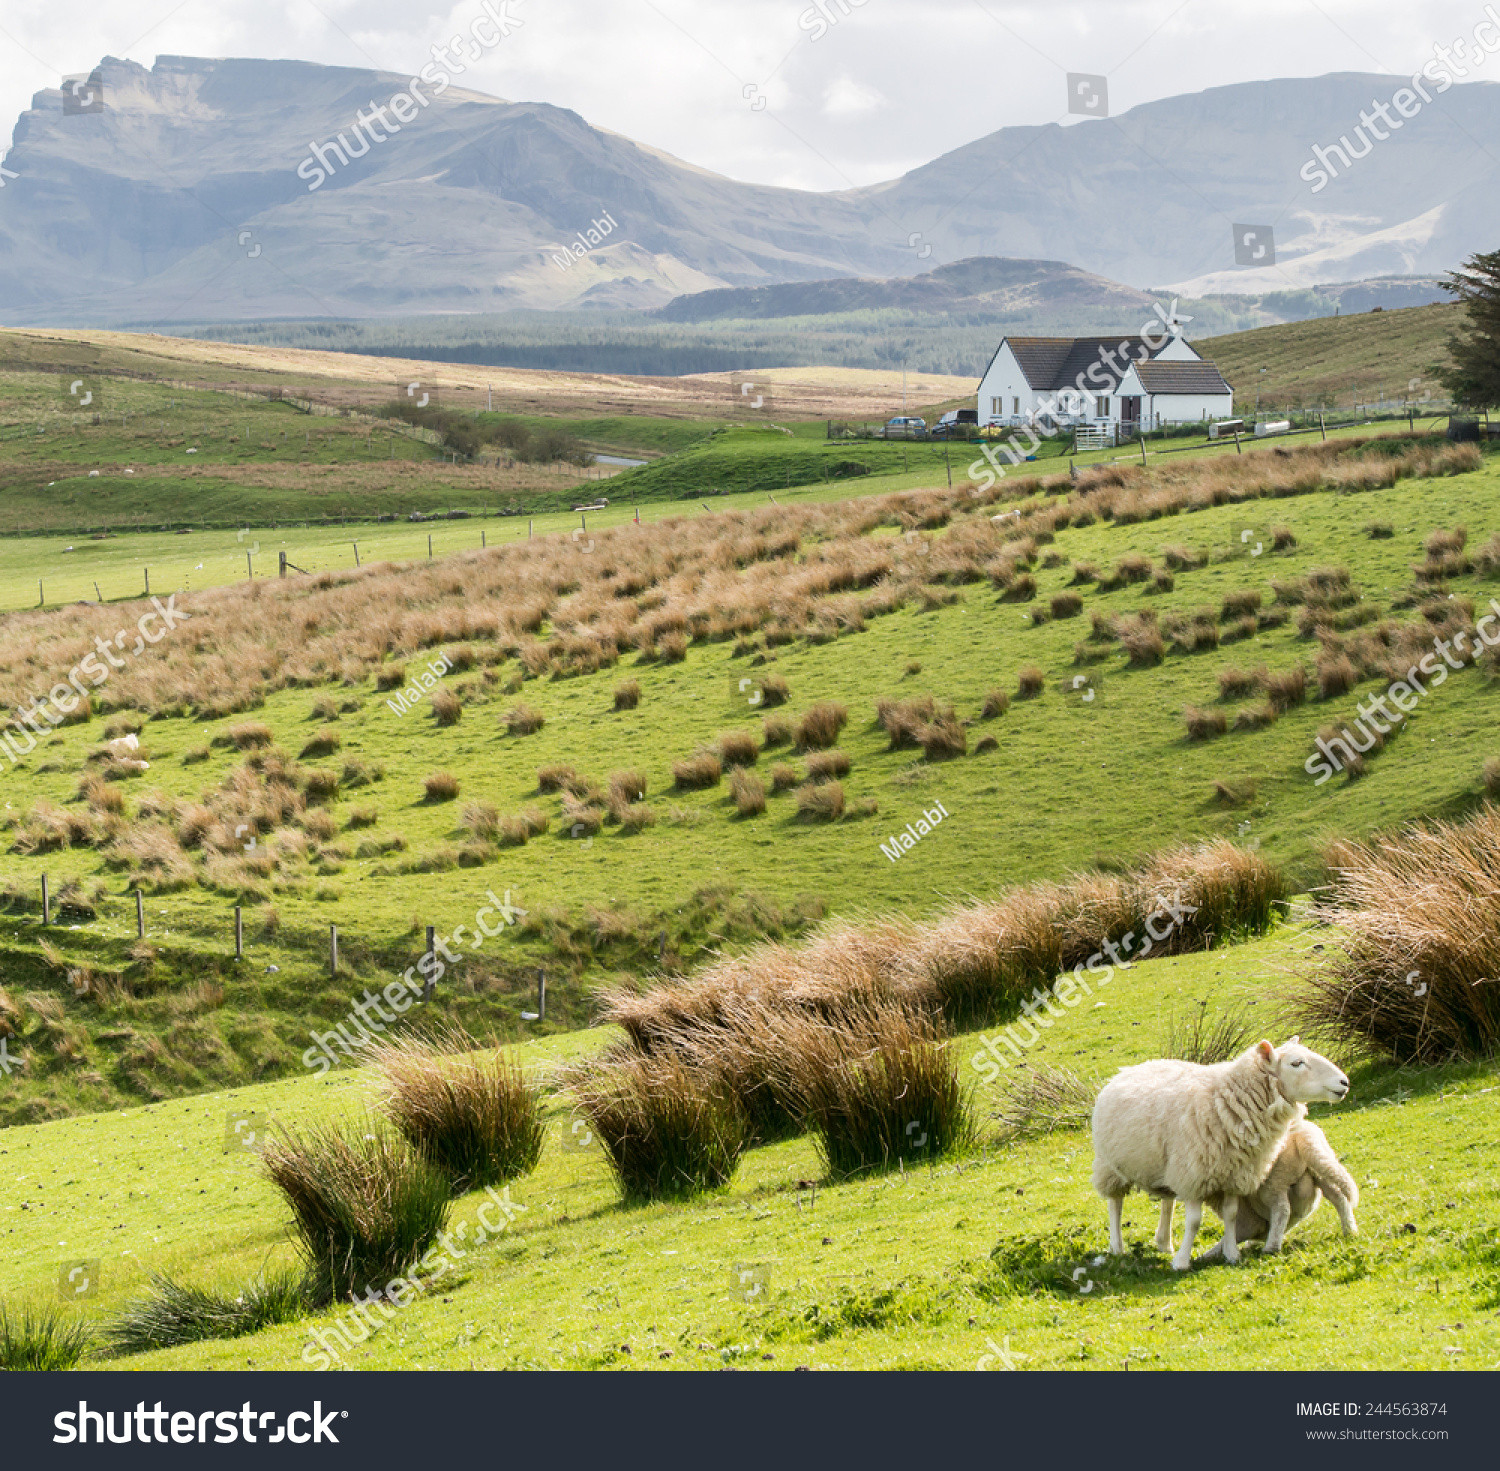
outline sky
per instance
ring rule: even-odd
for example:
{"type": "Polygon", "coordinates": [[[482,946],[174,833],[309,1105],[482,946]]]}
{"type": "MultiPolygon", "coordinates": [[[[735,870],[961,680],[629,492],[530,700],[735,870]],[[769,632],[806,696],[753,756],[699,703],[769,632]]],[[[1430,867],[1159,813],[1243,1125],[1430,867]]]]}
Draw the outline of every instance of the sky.
{"type": "MultiPolygon", "coordinates": [[[[986,0],[696,0],[504,0],[509,33],[470,65],[464,84],[510,101],[539,101],[573,109],[590,122],[740,180],[830,191],[883,181],[1006,125],[1068,122],[1068,73],[1104,76],[1111,115],[1151,100],[1237,82],[1348,71],[1410,73],[1485,18],[1486,6],[1471,0],[1392,4],[1381,0],[1055,0],[1010,4],[986,0]]],[[[154,0],[92,0],[86,7],[49,0],[8,0],[0,14],[0,138],[4,143],[34,93],[86,72],[106,54],[150,65],[158,54],[284,58],[413,73],[496,0],[154,0]]]]}

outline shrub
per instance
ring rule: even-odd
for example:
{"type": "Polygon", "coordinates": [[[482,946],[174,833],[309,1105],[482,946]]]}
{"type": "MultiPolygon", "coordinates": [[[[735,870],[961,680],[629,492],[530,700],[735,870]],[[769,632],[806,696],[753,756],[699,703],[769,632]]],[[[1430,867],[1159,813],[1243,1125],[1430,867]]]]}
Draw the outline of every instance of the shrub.
{"type": "Polygon", "coordinates": [[[753,734],[747,731],[735,731],[721,734],[716,744],[721,761],[725,767],[737,767],[754,765],[758,760],[760,749],[753,734]]]}
{"type": "Polygon", "coordinates": [[[1312,1029],[1369,1055],[1401,1064],[1430,1065],[1500,1056],[1500,989],[1492,980],[1500,971],[1500,897],[1492,878],[1500,868],[1500,809],[1487,805],[1464,823],[1435,822],[1365,844],[1337,844],[1326,856],[1333,878],[1333,898],[1318,912],[1341,938],[1321,955],[1307,955],[1289,1002],[1297,1015],[1312,1029]]]}
{"type": "Polygon", "coordinates": [[[428,699],[436,723],[440,726],[452,726],[459,722],[462,712],[461,702],[451,690],[441,687],[433,689],[428,699]]]}
{"type": "Polygon", "coordinates": [[[718,753],[706,750],[673,764],[674,785],[684,790],[703,789],[717,785],[722,778],[722,763],[718,753]]]}
{"type": "Polygon", "coordinates": [[[301,1133],[285,1130],[271,1136],[262,1150],[262,1166],[287,1201],[307,1270],[310,1300],[319,1305],[344,1300],[402,1276],[430,1247],[445,1223],[450,1191],[446,1175],[415,1153],[405,1141],[373,1122],[311,1126],[301,1133]]]}
{"type": "Polygon", "coordinates": [[[1188,706],[1183,713],[1189,741],[1198,741],[1224,735],[1227,729],[1227,718],[1223,710],[1206,710],[1188,706]]]}
{"type": "Polygon", "coordinates": [[[632,679],[623,682],[616,686],[613,696],[614,711],[634,710],[638,706],[640,698],[640,687],[638,681],[632,679]]]}
{"type": "Polygon", "coordinates": [[[807,758],[805,764],[807,780],[816,783],[847,775],[851,768],[850,758],[842,750],[835,749],[811,754],[807,758]]]}
{"type": "Polygon", "coordinates": [[[841,782],[836,780],[804,786],[798,794],[797,805],[799,816],[817,820],[832,821],[842,817],[845,806],[845,792],[841,782]]]}
{"type": "Polygon", "coordinates": [[[834,702],[824,701],[814,705],[805,713],[796,728],[796,742],[800,749],[825,749],[833,746],[848,719],[848,712],[846,706],[834,702]]]}
{"type": "Polygon", "coordinates": [[[545,717],[538,711],[523,702],[513,707],[503,718],[509,734],[516,736],[524,736],[533,734],[541,730],[545,724],[545,717]]]}
{"type": "Polygon", "coordinates": [[[58,1308],[21,1308],[0,1304],[0,1370],[18,1372],[45,1372],[64,1371],[74,1368],[90,1347],[91,1339],[89,1328],[83,1320],[66,1315],[58,1308]]]}
{"type": "Polygon", "coordinates": [[[1034,666],[1026,666],[1019,672],[1017,697],[1024,699],[1037,697],[1043,692],[1045,685],[1045,676],[1042,670],[1034,666]]]}
{"type": "Polygon", "coordinates": [[[453,800],[458,796],[460,788],[459,780],[449,772],[441,770],[429,774],[424,780],[425,799],[430,802],[437,802],[453,800]]]}
{"type": "Polygon", "coordinates": [[[412,1147],[447,1176],[453,1195],[519,1178],[532,1170],[541,1157],[544,1133],[541,1091],[527,1082],[519,1063],[507,1053],[447,1055],[465,1047],[467,1039],[451,1035],[434,1040],[408,1036],[381,1044],[372,1054],[386,1115],[412,1147]]]}
{"type": "Polygon", "coordinates": [[[952,1052],[939,1041],[933,1023],[915,1013],[892,1005],[875,1008],[857,1025],[801,1029],[787,1065],[794,1070],[797,1092],[829,1175],[836,1179],[874,1170],[894,1168],[899,1162],[933,1160],[970,1141],[975,1129],[952,1052]]]}
{"type": "Polygon", "coordinates": [[[598,1137],[627,1203],[685,1197],[726,1186],[732,1179],[748,1139],[749,1122],[739,1102],[717,1076],[669,1057],[653,1058],[632,1054],[585,1072],[574,1085],[581,1111],[598,1137]]]}
{"type": "Polygon", "coordinates": [[[784,716],[768,716],[763,719],[762,725],[764,736],[764,744],[767,748],[790,743],[793,737],[793,728],[791,722],[784,716]]]}
{"type": "Polygon", "coordinates": [[[982,719],[992,719],[1006,713],[1009,707],[1010,697],[1003,689],[991,689],[986,696],[982,707],[981,714],[982,719]]]}
{"type": "Polygon", "coordinates": [[[128,1301],[119,1317],[108,1322],[100,1335],[105,1351],[125,1355],[205,1341],[230,1339],[261,1331],[266,1327],[293,1321],[305,1315],[310,1307],[307,1285],[301,1271],[285,1270],[257,1278],[230,1292],[186,1285],[163,1273],[152,1272],[147,1295],[128,1301]]]}
{"type": "Polygon", "coordinates": [[[730,794],[739,816],[747,817],[764,813],[766,805],[766,790],[764,782],[757,776],[741,768],[735,768],[730,775],[730,794]]]}
{"type": "Polygon", "coordinates": [[[1063,592],[1054,595],[1050,601],[1051,616],[1055,619],[1062,619],[1076,616],[1082,612],[1083,600],[1077,593],[1063,592]]]}
{"type": "Polygon", "coordinates": [[[580,779],[576,770],[572,765],[555,764],[539,768],[537,772],[538,790],[545,794],[571,788],[580,779]]]}
{"type": "Polygon", "coordinates": [[[299,759],[319,759],[333,754],[341,748],[341,734],[331,727],[323,727],[305,744],[299,753],[299,759]]]}

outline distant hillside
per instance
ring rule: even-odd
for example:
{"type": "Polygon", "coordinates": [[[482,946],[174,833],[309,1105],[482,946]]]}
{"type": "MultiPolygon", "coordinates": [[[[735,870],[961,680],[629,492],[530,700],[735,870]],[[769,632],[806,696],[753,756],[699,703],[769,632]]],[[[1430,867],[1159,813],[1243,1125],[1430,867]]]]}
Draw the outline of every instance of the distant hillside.
{"type": "Polygon", "coordinates": [[[1250,409],[1258,392],[1263,405],[1307,407],[1380,398],[1445,403],[1447,398],[1433,376],[1434,367],[1447,359],[1446,342],[1463,320],[1464,307],[1455,303],[1325,317],[1197,340],[1194,345],[1215,362],[1236,391],[1238,409],[1250,409]]]}
{"type": "Polygon", "coordinates": [[[666,322],[693,323],[719,319],[751,320],[884,310],[970,314],[998,317],[1083,310],[1132,315],[1151,311],[1152,298],[1146,293],[1058,261],[972,257],[912,278],[843,278],[747,288],[710,290],[681,296],[650,314],[666,322]]]}

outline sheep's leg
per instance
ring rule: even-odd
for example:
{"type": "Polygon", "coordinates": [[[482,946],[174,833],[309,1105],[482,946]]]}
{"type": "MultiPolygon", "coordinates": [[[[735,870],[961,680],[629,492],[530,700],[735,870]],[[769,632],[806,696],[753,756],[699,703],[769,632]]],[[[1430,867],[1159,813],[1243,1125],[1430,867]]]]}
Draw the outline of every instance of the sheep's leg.
{"type": "Polygon", "coordinates": [[[1185,1203],[1185,1228],[1182,1242],[1172,1260],[1173,1270],[1188,1271],[1192,1264],[1192,1250],[1202,1219],[1203,1204],[1201,1200],[1187,1199],[1185,1203]]]}
{"type": "Polygon", "coordinates": [[[1263,1250],[1268,1255],[1279,1251],[1290,1222],[1292,1212],[1290,1198],[1286,1193],[1276,1198],[1271,1207],[1269,1227],[1263,1250]]]}
{"type": "Polygon", "coordinates": [[[1107,1201],[1109,1221],[1109,1252],[1115,1255],[1123,1255],[1126,1249],[1123,1241],[1122,1226],[1123,1196],[1110,1196],[1107,1201]]]}
{"type": "Polygon", "coordinates": [[[1330,1193],[1325,1191],[1338,1213],[1344,1234],[1348,1236],[1358,1235],[1358,1230],[1353,1209],[1348,1199],[1340,1193],[1330,1193]]]}
{"type": "Polygon", "coordinates": [[[1239,1204],[1239,1196],[1228,1193],[1224,1199],[1220,1212],[1223,1220],[1224,1229],[1222,1241],[1223,1259],[1227,1264],[1238,1264],[1240,1257],[1235,1230],[1239,1204]]]}
{"type": "Polygon", "coordinates": [[[1160,1250],[1169,1255],[1172,1251],[1172,1219],[1175,1202],[1175,1197],[1169,1195],[1162,1200],[1159,1224],[1156,1232],[1154,1245],[1160,1250]]]}

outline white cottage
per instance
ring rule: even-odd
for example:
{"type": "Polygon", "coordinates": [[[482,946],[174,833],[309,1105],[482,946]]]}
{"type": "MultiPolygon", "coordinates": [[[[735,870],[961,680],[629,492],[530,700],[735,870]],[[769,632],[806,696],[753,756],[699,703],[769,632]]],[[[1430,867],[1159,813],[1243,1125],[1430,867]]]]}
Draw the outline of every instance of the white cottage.
{"type": "Polygon", "coordinates": [[[1215,366],[1201,356],[1177,330],[1158,329],[1131,336],[1074,338],[1007,337],[1001,341],[982,378],[978,390],[978,420],[981,425],[1034,427],[1046,434],[1061,428],[1091,427],[1106,430],[1114,437],[1128,437],[1143,428],[1232,417],[1233,391],[1215,366]]]}

